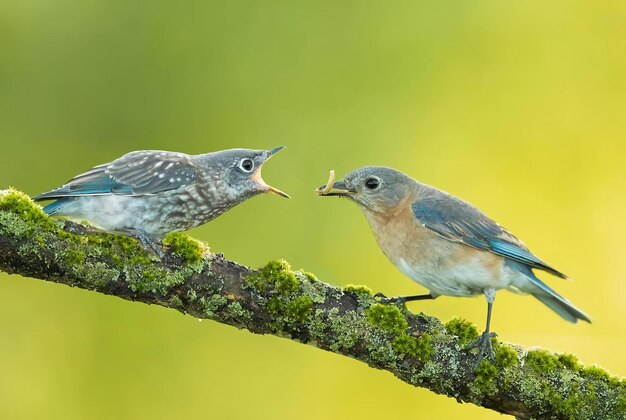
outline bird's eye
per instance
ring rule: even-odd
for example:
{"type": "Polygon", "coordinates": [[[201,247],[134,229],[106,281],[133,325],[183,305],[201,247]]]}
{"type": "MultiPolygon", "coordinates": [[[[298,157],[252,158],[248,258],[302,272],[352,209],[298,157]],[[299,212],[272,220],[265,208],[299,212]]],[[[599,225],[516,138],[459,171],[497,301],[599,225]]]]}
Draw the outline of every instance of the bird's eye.
{"type": "Polygon", "coordinates": [[[378,178],[374,177],[369,177],[371,178],[366,179],[365,184],[366,187],[371,190],[375,190],[375,189],[379,188],[380,184],[380,180],[378,178]]]}
{"type": "Polygon", "coordinates": [[[247,173],[250,173],[254,168],[254,163],[252,159],[248,158],[245,158],[241,160],[239,164],[239,168],[243,171],[247,173]]]}

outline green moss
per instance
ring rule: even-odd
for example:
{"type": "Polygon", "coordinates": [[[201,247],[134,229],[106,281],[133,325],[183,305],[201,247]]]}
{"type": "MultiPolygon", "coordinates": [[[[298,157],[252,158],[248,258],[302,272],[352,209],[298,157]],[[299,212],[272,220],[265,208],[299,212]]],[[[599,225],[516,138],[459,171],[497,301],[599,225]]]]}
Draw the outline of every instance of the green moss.
{"type": "Polygon", "coordinates": [[[372,296],[372,291],[369,287],[362,285],[356,285],[350,284],[345,286],[342,290],[347,293],[361,294],[365,294],[367,295],[372,296]]]}
{"type": "Polygon", "coordinates": [[[261,293],[261,303],[265,303],[267,311],[275,316],[271,326],[274,331],[280,333],[287,329],[301,329],[301,324],[311,320],[314,303],[321,303],[325,301],[325,285],[316,281],[311,281],[309,276],[302,272],[293,272],[287,262],[282,260],[270,262],[261,269],[246,278],[247,287],[261,293]]]}
{"type": "MultiPolygon", "coordinates": [[[[104,233],[96,233],[86,236],[91,247],[86,248],[96,250],[109,259],[115,266],[119,266],[123,272],[131,290],[142,293],[151,292],[166,295],[171,288],[183,282],[185,278],[191,274],[190,269],[174,271],[162,268],[152,262],[152,258],[158,261],[158,257],[147,250],[135,239],[127,236],[104,233]]],[[[86,237],[78,237],[83,239],[86,237]]]]}
{"type": "Polygon", "coordinates": [[[498,345],[494,346],[495,352],[495,363],[500,369],[504,369],[513,368],[519,366],[519,357],[517,351],[510,346],[503,343],[498,343],[498,345]]]}
{"type": "Polygon", "coordinates": [[[606,371],[601,368],[597,366],[590,366],[583,369],[582,368],[582,373],[586,376],[588,376],[595,379],[602,380],[609,382],[611,380],[611,376],[606,371]]]}
{"type": "Polygon", "coordinates": [[[585,368],[581,367],[576,357],[568,354],[561,354],[555,355],[543,350],[532,350],[526,355],[525,365],[535,373],[528,372],[521,376],[520,387],[526,395],[532,395],[532,399],[527,402],[531,405],[537,405],[548,412],[558,414],[558,418],[616,418],[615,413],[625,413],[616,408],[621,395],[626,397],[626,392],[619,392],[620,380],[611,376],[604,370],[595,366],[585,368]],[[597,410],[609,410],[604,413],[597,410]],[[545,375],[550,375],[547,382],[545,375]]]}
{"type": "Polygon", "coordinates": [[[300,273],[312,283],[318,282],[319,281],[318,279],[313,273],[305,271],[300,270],[300,273]]]}
{"type": "Polygon", "coordinates": [[[287,304],[286,316],[290,320],[297,322],[306,322],[310,318],[312,311],[312,300],[307,296],[299,296],[287,304]]]}
{"type": "Polygon", "coordinates": [[[85,263],[85,254],[83,250],[74,248],[67,251],[64,256],[64,260],[67,265],[72,266],[76,266],[81,265],[85,263]]]}
{"type": "Polygon", "coordinates": [[[298,288],[298,281],[296,275],[292,272],[288,263],[283,260],[278,261],[270,261],[267,265],[257,272],[249,276],[246,280],[248,286],[260,292],[264,293],[273,290],[283,295],[287,295],[296,292],[298,288]]]}
{"type": "Polygon", "coordinates": [[[282,313],[283,309],[283,307],[282,300],[278,297],[272,297],[267,300],[267,302],[266,307],[269,313],[274,315],[278,315],[282,313]]]}
{"type": "Polygon", "coordinates": [[[398,307],[394,305],[385,305],[377,303],[368,308],[366,311],[367,321],[374,326],[383,330],[396,334],[403,334],[408,327],[408,323],[398,307]]]}
{"type": "Polygon", "coordinates": [[[495,379],[499,370],[491,363],[485,359],[480,362],[475,371],[475,378],[471,385],[472,391],[480,395],[486,396],[491,394],[496,391],[495,383],[495,379]]]}
{"type": "Polygon", "coordinates": [[[616,401],[616,405],[617,411],[622,413],[626,413],[626,393],[621,393],[623,394],[619,396],[616,401]]]}
{"type": "Polygon", "coordinates": [[[407,333],[408,323],[405,317],[397,306],[393,305],[386,305],[375,303],[366,309],[366,317],[369,324],[385,332],[390,333],[395,335],[391,346],[400,358],[408,355],[419,360],[425,361],[432,357],[434,353],[434,349],[431,336],[427,334],[423,334],[417,339],[407,333]]]}
{"type": "Polygon", "coordinates": [[[550,374],[556,369],[562,366],[558,358],[552,354],[544,350],[539,349],[537,350],[532,350],[528,352],[525,358],[525,365],[531,368],[540,373],[550,374]]]}
{"type": "Polygon", "coordinates": [[[463,347],[477,340],[479,335],[479,334],[475,326],[470,322],[466,320],[459,318],[454,318],[445,324],[445,328],[448,333],[453,335],[457,337],[459,345],[463,347]]]}
{"type": "MultiPolygon", "coordinates": [[[[24,193],[9,187],[9,189],[0,191],[0,211],[14,214],[19,217],[22,223],[21,229],[28,235],[38,229],[45,231],[51,231],[55,229],[55,223],[45,213],[39,205],[35,204],[29,196],[24,193]]],[[[4,225],[5,230],[11,226],[4,225]]],[[[17,219],[12,221],[17,224],[17,219]]],[[[15,229],[17,226],[13,226],[15,229]]]]}
{"type": "Polygon", "coordinates": [[[571,376],[572,370],[568,368],[565,375],[559,378],[560,385],[558,391],[547,384],[541,385],[540,397],[549,404],[549,413],[558,414],[558,418],[576,419],[581,418],[602,418],[621,419],[626,418],[626,411],[619,404],[620,394],[619,390],[608,388],[606,382],[588,381],[582,379],[577,375],[571,376]]]}
{"type": "Polygon", "coordinates": [[[151,264],[151,258],[157,259],[156,255],[153,255],[143,247],[137,239],[123,235],[112,234],[104,232],[95,232],[85,236],[80,236],[69,234],[65,238],[80,242],[84,245],[88,244],[97,246],[100,252],[104,253],[115,265],[127,265],[138,266],[136,265],[146,266],[151,264]]]}
{"type": "Polygon", "coordinates": [[[582,397],[580,393],[577,388],[567,397],[563,399],[561,396],[557,397],[555,393],[552,399],[552,402],[559,413],[566,418],[574,419],[580,417],[576,414],[579,414],[588,402],[589,404],[588,397],[582,397]]]}
{"type": "Polygon", "coordinates": [[[577,370],[581,367],[578,360],[576,356],[571,354],[559,354],[558,353],[557,358],[562,365],[567,368],[573,370],[577,370]]]}
{"type": "Polygon", "coordinates": [[[425,361],[429,360],[434,355],[434,350],[432,337],[428,334],[424,333],[417,338],[417,339],[407,334],[403,334],[395,338],[392,344],[393,349],[402,357],[408,355],[418,360],[425,361]]]}
{"type": "Polygon", "coordinates": [[[181,258],[187,263],[194,264],[202,260],[205,255],[208,251],[208,247],[202,242],[192,238],[187,234],[180,232],[172,232],[163,239],[163,244],[171,248],[174,256],[181,258]]]}
{"type": "Polygon", "coordinates": [[[280,317],[284,321],[288,323],[298,322],[299,323],[305,322],[309,320],[311,316],[313,305],[311,298],[307,296],[299,296],[291,300],[285,301],[279,297],[273,297],[268,299],[267,306],[269,312],[274,315],[280,317]]]}

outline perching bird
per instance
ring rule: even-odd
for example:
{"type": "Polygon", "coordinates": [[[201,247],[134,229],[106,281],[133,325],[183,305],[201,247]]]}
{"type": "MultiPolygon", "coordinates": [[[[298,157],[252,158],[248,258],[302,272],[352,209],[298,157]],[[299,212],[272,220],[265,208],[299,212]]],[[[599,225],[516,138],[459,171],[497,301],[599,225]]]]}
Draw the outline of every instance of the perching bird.
{"type": "Polygon", "coordinates": [[[532,269],[539,269],[562,278],[567,277],[532,254],[522,242],[475,207],[456,197],[430,186],[421,183],[396,170],[384,167],[363,167],[347,174],[344,179],[316,190],[321,195],[346,197],[355,202],[365,215],[384,254],[404,274],[429,290],[430,294],[387,299],[402,302],[412,300],[433,299],[441,295],[456,296],[470,296],[484,294],[488,304],[486,329],[474,346],[480,347],[479,361],[487,350],[490,357],[494,355],[490,340],[490,323],[492,307],[497,289],[502,289],[531,294],[566,320],[575,323],[578,319],[591,322],[588,316],[558,294],[534,275],[532,269]]]}
{"type": "Polygon", "coordinates": [[[56,200],[43,208],[48,215],[57,215],[81,221],[85,220],[94,226],[105,231],[119,233],[137,237],[145,247],[150,246],[161,258],[165,256],[157,245],[164,236],[171,232],[187,230],[210,221],[236,205],[257,194],[270,192],[289,198],[287,194],[266,184],[261,177],[261,169],[264,162],[284,147],[269,150],[233,149],[198,155],[164,151],[137,151],[131,152],[109,163],[101,164],[74,178],[59,188],[36,196],[33,200],[56,200]]]}

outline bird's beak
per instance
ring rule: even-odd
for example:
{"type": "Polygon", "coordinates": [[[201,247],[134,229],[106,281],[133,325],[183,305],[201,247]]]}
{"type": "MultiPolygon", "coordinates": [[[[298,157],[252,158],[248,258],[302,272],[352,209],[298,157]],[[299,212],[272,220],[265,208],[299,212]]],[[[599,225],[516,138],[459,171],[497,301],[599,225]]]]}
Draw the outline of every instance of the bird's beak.
{"type": "Polygon", "coordinates": [[[280,146],[275,148],[274,148],[268,151],[268,158],[272,156],[278,152],[286,148],[284,147],[286,146],[280,146]]]}
{"type": "Polygon", "coordinates": [[[355,195],[356,191],[348,188],[342,179],[339,181],[335,182],[330,185],[324,185],[318,188],[316,191],[320,196],[350,196],[355,195]]]}
{"type": "MultiPolygon", "coordinates": [[[[267,184],[261,177],[261,167],[259,167],[255,175],[257,183],[260,185],[263,191],[272,193],[286,198],[291,198],[288,194],[278,189],[267,184]]],[[[285,146],[280,146],[273,149],[267,151],[267,156],[265,160],[266,161],[275,154],[281,150],[285,148],[285,146]]]]}
{"type": "Polygon", "coordinates": [[[286,193],[274,187],[270,186],[266,184],[267,191],[266,189],[266,191],[280,196],[286,198],[290,198],[290,196],[286,193]]]}

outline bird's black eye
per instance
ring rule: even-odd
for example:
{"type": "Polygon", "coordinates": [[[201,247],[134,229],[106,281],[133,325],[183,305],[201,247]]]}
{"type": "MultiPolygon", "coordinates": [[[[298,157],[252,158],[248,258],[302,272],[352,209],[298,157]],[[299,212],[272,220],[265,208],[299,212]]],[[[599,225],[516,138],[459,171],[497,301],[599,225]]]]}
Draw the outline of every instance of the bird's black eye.
{"type": "Polygon", "coordinates": [[[245,158],[240,161],[239,166],[241,170],[247,173],[251,172],[254,168],[254,162],[251,158],[245,158]]]}
{"type": "Polygon", "coordinates": [[[365,182],[365,185],[368,189],[373,190],[377,189],[380,185],[380,181],[378,178],[374,177],[369,177],[371,178],[367,178],[365,182]]]}

